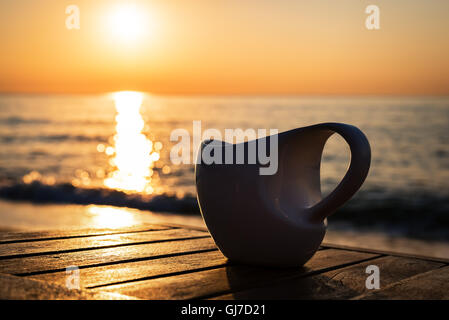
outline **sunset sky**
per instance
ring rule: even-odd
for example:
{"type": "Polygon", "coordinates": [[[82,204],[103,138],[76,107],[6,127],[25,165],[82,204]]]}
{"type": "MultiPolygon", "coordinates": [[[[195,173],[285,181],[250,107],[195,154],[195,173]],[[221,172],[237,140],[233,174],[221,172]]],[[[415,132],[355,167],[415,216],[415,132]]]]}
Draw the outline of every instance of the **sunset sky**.
{"type": "Polygon", "coordinates": [[[151,0],[146,1],[84,0],[1,0],[0,8],[0,92],[79,93],[107,92],[121,90],[137,90],[163,94],[359,94],[449,95],[449,1],[445,0],[337,0],[302,1],[298,0],[151,0]],[[380,30],[366,30],[365,25],[365,8],[372,3],[380,7],[380,30]],[[80,7],[81,19],[80,30],[68,30],[65,25],[66,16],[65,9],[70,3],[80,7]],[[123,17],[124,3],[133,3],[132,17],[123,17]],[[123,24],[133,24],[129,31],[123,24]]]}

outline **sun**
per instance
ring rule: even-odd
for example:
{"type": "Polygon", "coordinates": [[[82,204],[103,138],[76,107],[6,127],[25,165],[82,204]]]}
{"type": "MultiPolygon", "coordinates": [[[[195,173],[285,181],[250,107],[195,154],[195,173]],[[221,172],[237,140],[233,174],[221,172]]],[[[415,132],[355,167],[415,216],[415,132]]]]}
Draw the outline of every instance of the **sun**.
{"type": "Polygon", "coordinates": [[[111,34],[116,40],[127,43],[134,43],[149,34],[150,24],[149,13],[144,6],[140,7],[136,4],[128,3],[121,3],[123,4],[118,4],[112,8],[108,17],[108,23],[111,34]]]}

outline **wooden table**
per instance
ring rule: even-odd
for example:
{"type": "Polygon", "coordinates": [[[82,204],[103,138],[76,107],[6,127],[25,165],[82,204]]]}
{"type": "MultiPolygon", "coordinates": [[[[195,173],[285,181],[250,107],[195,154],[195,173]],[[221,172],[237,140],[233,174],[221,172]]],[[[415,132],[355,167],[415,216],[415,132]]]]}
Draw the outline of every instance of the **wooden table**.
{"type": "Polygon", "coordinates": [[[354,248],[346,248],[325,244],[304,267],[291,269],[279,269],[259,268],[229,263],[216,247],[208,232],[202,229],[174,225],[160,224],[118,229],[104,229],[51,232],[19,233],[7,232],[0,233],[0,299],[237,299],[449,299],[449,261],[422,257],[413,257],[354,248]],[[368,275],[365,268],[370,265],[377,265],[380,271],[380,289],[367,290],[365,284],[368,275]],[[71,265],[79,268],[80,290],[67,288],[67,283],[75,285],[76,270],[67,270],[71,265]]]}

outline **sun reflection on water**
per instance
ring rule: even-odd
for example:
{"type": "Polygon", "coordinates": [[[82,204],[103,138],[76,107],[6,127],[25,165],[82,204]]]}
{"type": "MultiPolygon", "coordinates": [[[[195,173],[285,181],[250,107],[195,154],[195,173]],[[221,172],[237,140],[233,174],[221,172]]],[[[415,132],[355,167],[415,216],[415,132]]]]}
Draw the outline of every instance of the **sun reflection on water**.
{"type": "Polygon", "coordinates": [[[110,156],[110,164],[113,168],[104,181],[104,185],[110,188],[126,192],[139,192],[152,195],[153,191],[151,184],[154,162],[159,160],[159,152],[153,150],[153,142],[145,136],[143,132],[145,124],[140,111],[144,97],[143,93],[130,91],[122,91],[114,94],[114,100],[117,113],[116,120],[116,133],[113,139],[114,145],[105,149],[106,154],[110,156]]]}
{"type": "Polygon", "coordinates": [[[92,223],[95,227],[100,228],[119,228],[131,226],[138,224],[138,222],[133,214],[125,209],[109,207],[93,206],[88,206],[88,212],[92,217],[92,223]]]}

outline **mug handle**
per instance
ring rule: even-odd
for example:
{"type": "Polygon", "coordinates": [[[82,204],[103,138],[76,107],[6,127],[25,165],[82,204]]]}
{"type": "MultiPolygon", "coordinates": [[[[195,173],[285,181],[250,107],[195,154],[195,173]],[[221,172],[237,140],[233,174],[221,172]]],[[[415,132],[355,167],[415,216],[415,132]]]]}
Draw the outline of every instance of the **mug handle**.
{"type": "Polygon", "coordinates": [[[370,167],[371,157],[371,151],[369,143],[364,133],[355,126],[338,123],[325,123],[314,129],[320,129],[332,132],[329,137],[334,133],[341,135],[348,144],[351,152],[351,158],[349,167],[345,175],[342,180],[334,190],[327,196],[319,202],[306,210],[310,221],[316,223],[324,221],[325,218],[337,210],[355,194],[362,185],[366,178],[370,167]]]}

